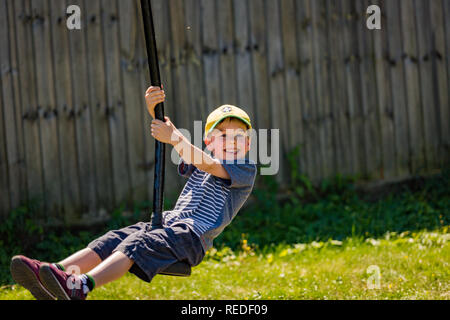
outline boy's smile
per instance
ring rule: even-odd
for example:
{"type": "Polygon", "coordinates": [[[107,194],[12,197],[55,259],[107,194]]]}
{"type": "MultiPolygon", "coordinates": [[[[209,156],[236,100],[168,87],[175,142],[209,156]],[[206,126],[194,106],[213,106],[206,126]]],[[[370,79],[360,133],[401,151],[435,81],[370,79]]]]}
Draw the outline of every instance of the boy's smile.
{"type": "Polygon", "coordinates": [[[220,160],[228,160],[243,159],[249,150],[250,148],[250,139],[247,133],[247,126],[241,121],[235,118],[227,118],[215,127],[215,128],[205,141],[208,149],[213,153],[214,157],[220,160]]]}

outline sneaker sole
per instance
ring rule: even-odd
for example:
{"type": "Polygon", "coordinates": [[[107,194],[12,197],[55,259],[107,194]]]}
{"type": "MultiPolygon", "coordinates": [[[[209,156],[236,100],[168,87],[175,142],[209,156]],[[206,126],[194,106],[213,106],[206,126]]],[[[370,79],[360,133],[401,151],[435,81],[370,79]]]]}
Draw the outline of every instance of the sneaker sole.
{"type": "Polygon", "coordinates": [[[54,300],[56,299],[42,284],[36,276],[34,272],[29,268],[27,264],[22,261],[19,257],[13,257],[10,266],[10,271],[13,278],[17,283],[26,289],[38,300],[54,300]]]}
{"type": "Polygon", "coordinates": [[[42,265],[40,268],[39,272],[39,276],[41,280],[41,281],[48,290],[55,295],[58,300],[71,300],[53,273],[49,265],[42,265]]]}

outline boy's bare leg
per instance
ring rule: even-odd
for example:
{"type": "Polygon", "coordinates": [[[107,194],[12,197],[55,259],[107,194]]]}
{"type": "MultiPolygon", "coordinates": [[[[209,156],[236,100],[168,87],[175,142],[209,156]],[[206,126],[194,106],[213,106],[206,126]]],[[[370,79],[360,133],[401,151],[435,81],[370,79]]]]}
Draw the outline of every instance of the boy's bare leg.
{"type": "Polygon", "coordinates": [[[129,259],[126,255],[119,251],[117,251],[114,253],[89,272],[88,271],[88,275],[94,279],[96,288],[115,280],[123,276],[130,269],[134,262],[133,260],[129,259]]]}
{"type": "Polygon", "coordinates": [[[65,270],[71,273],[73,272],[81,274],[88,272],[94,268],[102,262],[101,258],[90,248],[86,248],[77,252],[65,259],[58,263],[65,268],[65,270]]]}

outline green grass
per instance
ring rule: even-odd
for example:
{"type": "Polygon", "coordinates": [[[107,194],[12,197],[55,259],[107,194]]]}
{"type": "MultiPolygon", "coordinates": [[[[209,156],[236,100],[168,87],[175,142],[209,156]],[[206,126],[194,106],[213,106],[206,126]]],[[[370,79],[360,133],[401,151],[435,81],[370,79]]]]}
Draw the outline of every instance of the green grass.
{"type": "MultiPolygon", "coordinates": [[[[390,232],[378,239],[355,237],[343,241],[331,240],[324,242],[301,243],[275,246],[261,250],[256,249],[245,240],[241,240],[241,249],[233,251],[227,247],[218,250],[214,248],[208,252],[207,258],[198,266],[194,268],[192,276],[188,278],[157,276],[148,284],[129,274],[117,281],[96,289],[87,297],[92,300],[115,299],[240,299],[244,300],[271,299],[450,299],[450,235],[448,226],[433,232],[405,232],[401,234],[390,232]],[[380,288],[368,289],[368,279],[373,273],[368,272],[368,266],[376,265],[380,272],[380,288]]],[[[0,288],[0,299],[32,299],[31,295],[19,285],[0,288]]]]}
{"type": "MultiPolygon", "coordinates": [[[[130,274],[116,282],[94,290],[88,299],[450,299],[449,248],[450,204],[450,168],[428,179],[417,177],[407,183],[383,188],[382,194],[371,195],[359,193],[354,184],[355,178],[338,175],[315,186],[298,170],[295,150],[289,157],[291,168],[291,180],[282,190],[273,177],[260,175],[251,196],[253,202],[239,213],[230,225],[214,242],[214,247],[189,278],[158,276],[149,285],[130,274]],[[381,276],[379,289],[369,289],[367,284],[370,274],[366,270],[371,265],[378,266],[381,276]],[[281,194],[285,195],[284,201],[277,198],[281,194]]],[[[104,227],[87,230],[45,229],[38,224],[37,203],[30,203],[14,210],[0,225],[0,299],[32,299],[31,295],[24,289],[14,285],[8,268],[12,255],[21,254],[44,261],[58,261],[83,248],[91,241],[111,229],[116,229],[147,219],[151,203],[136,204],[133,208],[122,206],[110,214],[112,218],[104,227]]],[[[164,202],[166,211],[173,207],[173,203],[164,202]]]]}

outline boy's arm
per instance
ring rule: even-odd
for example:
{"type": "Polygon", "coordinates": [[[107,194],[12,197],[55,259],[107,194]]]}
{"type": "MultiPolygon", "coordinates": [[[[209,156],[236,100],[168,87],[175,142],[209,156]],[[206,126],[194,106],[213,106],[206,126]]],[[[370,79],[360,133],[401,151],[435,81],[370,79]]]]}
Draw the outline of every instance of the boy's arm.
{"type": "Polygon", "coordinates": [[[225,179],[231,179],[228,173],[221,164],[219,160],[213,158],[197,147],[191,144],[169,119],[169,117],[165,116],[165,122],[157,119],[152,120],[151,128],[152,134],[158,141],[170,144],[174,146],[174,148],[187,164],[192,164],[199,169],[205,172],[207,172],[217,177],[225,179]]]}
{"type": "Polygon", "coordinates": [[[179,137],[175,141],[171,143],[180,156],[182,157],[186,164],[192,164],[199,169],[203,171],[211,174],[217,177],[225,179],[231,179],[228,173],[217,159],[214,159],[199,148],[189,142],[180,132],[174,133],[179,137]]]}

